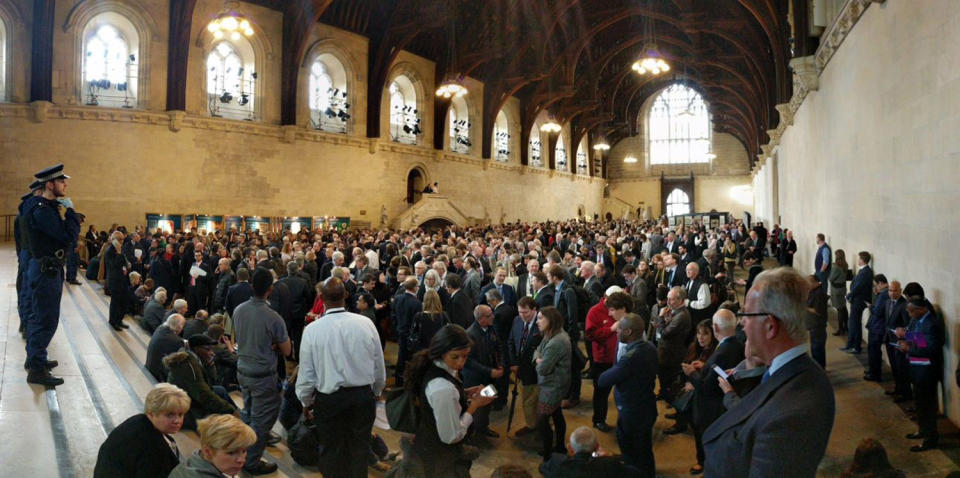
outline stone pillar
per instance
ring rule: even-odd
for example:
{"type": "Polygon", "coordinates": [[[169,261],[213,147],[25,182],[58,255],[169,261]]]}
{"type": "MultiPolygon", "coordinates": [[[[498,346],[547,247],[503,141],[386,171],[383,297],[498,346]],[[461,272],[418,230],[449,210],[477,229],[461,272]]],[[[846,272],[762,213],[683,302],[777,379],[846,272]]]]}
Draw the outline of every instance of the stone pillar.
{"type": "Polygon", "coordinates": [[[52,74],[53,60],[53,37],[55,17],[55,0],[34,0],[32,33],[30,89],[30,102],[41,101],[52,102],[53,78],[52,74]]]}

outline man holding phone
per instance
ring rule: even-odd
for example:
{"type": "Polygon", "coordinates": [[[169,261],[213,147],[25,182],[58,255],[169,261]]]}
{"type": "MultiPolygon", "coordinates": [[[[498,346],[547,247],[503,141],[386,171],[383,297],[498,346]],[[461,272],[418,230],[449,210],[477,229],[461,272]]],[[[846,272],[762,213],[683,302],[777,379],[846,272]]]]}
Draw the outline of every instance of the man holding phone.
{"type": "MultiPolygon", "coordinates": [[[[503,376],[504,372],[500,355],[500,349],[499,340],[492,326],[494,318],[493,310],[488,305],[479,305],[474,308],[474,323],[467,329],[467,333],[473,343],[469,357],[462,373],[464,387],[486,386],[495,382],[503,376]]],[[[482,407],[474,416],[474,426],[479,436],[485,436],[491,438],[498,438],[499,434],[489,428],[489,407],[482,407]]]]}

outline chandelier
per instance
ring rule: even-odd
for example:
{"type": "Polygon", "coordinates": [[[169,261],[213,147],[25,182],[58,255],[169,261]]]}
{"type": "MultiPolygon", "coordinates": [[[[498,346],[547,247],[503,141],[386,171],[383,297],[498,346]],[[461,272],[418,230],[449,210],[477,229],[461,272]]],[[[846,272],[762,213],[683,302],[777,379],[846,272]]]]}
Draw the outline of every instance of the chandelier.
{"type": "Polygon", "coordinates": [[[638,159],[634,156],[630,155],[632,156],[626,156],[623,161],[625,163],[629,164],[633,164],[638,162],[638,159]]]}
{"type": "Polygon", "coordinates": [[[545,123],[540,126],[540,131],[548,133],[558,133],[562,130],[562,126],[558,123],[553,115],[550,115],[546,123],[545,123]]]}
{"type": "Polygon", "coordinates": [[[593,145],[593,149],[597,151],[607,151],[610,149],[610,145],[603,139],[600,139],[597,143],[593,145]]]}
{"type": "Polygon", "coordinates": [[[236,10],[240,3],[236,0],[226,0],[223,8],[214,20],[207,25],[207,30],[218,40],[228,36],[233,41],[239,40],[242,36],[251,37],[254,33],[250,21],[236,10]]]}
{"type": "Polygon", "coordinates": [[[449,99],[453,97],[461,97],[467,94],[468,90],[460,78],[448,77],[436,91],[436,96],[446,99],[449,99]]]}
{"type": "Polygon", "coordinates": [[[644,53],[632,64],[632,69],[639,74],[642,75],[649,73],[654,76],[670,71],[670,66],[661,56],[655,43],[648,43],[644,48],[644,53]]]}

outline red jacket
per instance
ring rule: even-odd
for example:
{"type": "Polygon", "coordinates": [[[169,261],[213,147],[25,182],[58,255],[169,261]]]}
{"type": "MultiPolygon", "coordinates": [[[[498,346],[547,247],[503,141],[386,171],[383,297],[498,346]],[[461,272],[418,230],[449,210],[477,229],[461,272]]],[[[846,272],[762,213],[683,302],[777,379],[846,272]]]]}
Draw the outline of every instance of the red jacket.
{"type": "Polygon", "coordinates": [[[606,297],[602,297],[600,301],[589,310],[586,320],[585,332],[585,336],[592,341],[593,358],[594,362],[598,363],[613,364],[616,360],[618,345],[617,333],[611,331],[610,328],[615,322],[605,305],[606,297]]]}

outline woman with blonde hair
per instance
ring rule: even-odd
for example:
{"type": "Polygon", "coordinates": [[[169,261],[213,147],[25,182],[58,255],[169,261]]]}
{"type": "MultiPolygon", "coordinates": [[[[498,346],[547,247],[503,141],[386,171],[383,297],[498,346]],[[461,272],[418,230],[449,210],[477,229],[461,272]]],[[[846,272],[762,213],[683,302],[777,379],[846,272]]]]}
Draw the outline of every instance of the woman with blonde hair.
{"type": "Polygon", "coordinates": [[[200,436],[200,449],[179,465],[170,473],[169,478],[201,478],[205,477],[218,478],[225,476],[236,476],[243,467],[247,453],[247,449],[255,443],[257,439],[254,430],[238,418],[232,415],[212,415],[204,419],[198,421],[198,432],[200,436]]]}
{"type": "Polygon", "coordinates": [[[429,347],[430,341],[435,333],[450,322],[448,315],[444,312],[441,300],[437,291],[433,290],[427,290],[424,295],[424,299],[422,305],[422,311],[415,315],[411,324],[411,333],[409,336],[408,351],[412,354],[418,351],[429,347]]]}
{"type": "Polygon", "coordinates": [[[180,462],[180,454],[175,442],[171,436],[179,431],[183,424],[185,415],[190,408],[190,399],[185,391],[168,383],[158,383],[147,395],[144,401],[144,413],[130,417],[112,431],[100,447],[94,471],[94,478],[126,477],[157,478],[165,478],[180,462]]]}

